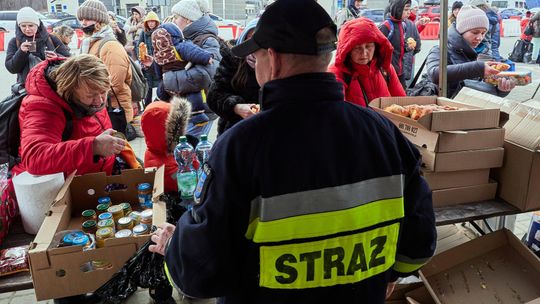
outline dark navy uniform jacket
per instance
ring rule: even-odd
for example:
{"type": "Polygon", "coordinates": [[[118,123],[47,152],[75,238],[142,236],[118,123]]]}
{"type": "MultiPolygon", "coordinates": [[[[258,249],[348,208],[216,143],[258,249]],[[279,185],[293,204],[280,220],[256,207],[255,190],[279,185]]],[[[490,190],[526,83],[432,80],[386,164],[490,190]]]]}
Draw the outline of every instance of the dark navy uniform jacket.
{"type": "Polygon", "coordinates": [[[368,108],[363,108],[343,101],[343,88],[329,72],[299,75],[269,82],[261,89],[262,112],[236,125],[222,135],[216,143],[199,184],[199,204],[190,212],[182,216],[166,251],[166,269],[173,284],[188,296],[203,298],[220,297],[220,303],[383,303],[387,282],[416,271],[434,254],[436,235],[430,190],[419,172],[420,154],[390,121],[368,108]]]}

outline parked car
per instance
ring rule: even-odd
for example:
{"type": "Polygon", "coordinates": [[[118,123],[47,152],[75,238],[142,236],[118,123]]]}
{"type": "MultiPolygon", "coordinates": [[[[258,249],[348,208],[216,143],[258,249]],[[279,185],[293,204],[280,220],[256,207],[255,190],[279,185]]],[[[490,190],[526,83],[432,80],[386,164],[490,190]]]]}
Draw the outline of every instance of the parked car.
{"type": "MultiPolygon", "coordinates": [[[[16,11],[0,11],[0,31],[15,31],[16,27],[16,23],[17,15],[18,11],[14,10],[16,11]]],[[[60,20],[56,19],[50,19],[40,13],[37,13],[40,19],[43,23],[46,26],[50,26],[49,25],[58,21],[60,20]]]]}
{"type": "MultiPolygon", "coordinates": [[[[51,30],[59,26],[66,25],[74,29],[79,29],[82,27],[78,19],[74,16],[70,17],[68,17],[58,21],[48,26],[48,30],[51,30]]],[[[119,26],[123,27],[126,21],[128,20],[121,16],[116,16],[119,26]]]]}
{"type": "Polygon", "coordinates": [[[384,10],[382,9],[364,9],[360,11],[360,16],[365,17],[371,20],[377,25],[378,25],[384,21],[384,10]]]}
{"type": "Polygon", "coordinates": [[[513,16],[518,16],[520,17],[524,14],[520,10],[512,8],[507,8],[509,9],[504,9],[499,12],[500,15],[502,19],[508,19],[513,16]]]}
{"type": "Polygon", "coordinates": [[[53,13],[43,13],[44,16],[49,19],[60,19],[58,20],[64,19],[70,17],[75,17],[74,15],[64,12],[55,12],[53,13]]]}
{"type": "Polygon", "coordinates": [[[436,5],[438,6],[430,6],[420,7],[418,11],[418,14],[420,18],[426,17],[431,19],[429,20],[436,22],[440,21],[440,12],[441,14],[440,6],[436,5]]]}
{"type": "Polygon", "coordinates": [[[210,13],[209,15],[211,19],[215,22],[217,26],[224,25],[230,25],[241,26],[241,23],[235,20],[225,19],[217,15],[210,13]]]}

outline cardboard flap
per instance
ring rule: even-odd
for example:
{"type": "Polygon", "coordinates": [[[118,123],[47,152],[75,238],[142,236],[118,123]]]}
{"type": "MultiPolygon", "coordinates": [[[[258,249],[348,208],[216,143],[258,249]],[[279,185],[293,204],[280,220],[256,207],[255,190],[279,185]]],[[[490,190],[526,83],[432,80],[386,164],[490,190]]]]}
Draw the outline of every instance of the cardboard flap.
{"type": "Polygon", "coordinates": [[[533,108],[522,104],[517,106],[511,114],[510,124],[507,129],[507,133],[505,139],[512,142],[534,151],[540,149],[540,109],[533,108]]]}
{"type": "Polygon", "coordinates": [[[76,170],[70,174],[59,191],[56,197],[52,203],[51,202],[51,207],[54,207],[58,205],[61,200],[64,205],[65,203],[65,196],[68,191],[70,185],[72,181],[75,176],[77,171],[76,170]]]}
{"type": "Polygon", "coordinates": [[[159,198],[159,196],[161,196],[164,192],[164,171],[165,173],[164,165],[163,165],[156,170],[158,171],[155,171],[155,175],[153,189],[152,199],[155,203],[159,198]]]}

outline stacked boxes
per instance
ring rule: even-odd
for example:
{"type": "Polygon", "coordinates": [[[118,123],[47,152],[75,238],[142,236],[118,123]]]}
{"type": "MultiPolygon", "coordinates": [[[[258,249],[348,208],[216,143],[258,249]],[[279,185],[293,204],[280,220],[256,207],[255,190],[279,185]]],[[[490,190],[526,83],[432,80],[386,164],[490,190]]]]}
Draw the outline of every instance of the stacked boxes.
{"type": "Polygon", "coordinates": [[[428,97],[398,97],[380,98],[371,102],[370,106],[376,111],[389,118],[420,151],[423,159],[422,170],[425,178],[433,191],[433,205],[438,207],[492,199],[496,196],[497,182],[489,180],[490,168],[502,167],[504,151],[503,147],[505,130],[499,126],[506,120],[506,116],[501,114],[499,109],[485,109],[433,96],[428,97]],[[431,112],[417,120],[384,111],[383,109],[393,104],[404,106],[413,104],[422,105],[434,104],[460,108],[456,111],[431,112]]]}

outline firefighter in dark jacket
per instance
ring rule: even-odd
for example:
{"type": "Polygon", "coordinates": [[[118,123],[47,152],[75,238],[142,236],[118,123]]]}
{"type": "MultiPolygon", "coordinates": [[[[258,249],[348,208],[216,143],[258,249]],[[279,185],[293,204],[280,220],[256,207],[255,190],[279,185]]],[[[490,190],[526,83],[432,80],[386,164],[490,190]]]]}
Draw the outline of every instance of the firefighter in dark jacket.
{"type": "Polygon", "coordinates": [[[349,303],[355,299],[364,303],[382,303],[397,278],[414,272],[427,262],[435,250],[436,234],[430,189],[419,173],[420,156],[417,150],[392,123],[375,112],[344,101],[342,86],[331,73],[326,72],[336,40],[336,26],[322,7],[313,0],[277,1],[267,7],[252,38],[232,49],[238,58],[254,53],[256,57],[256,75],[261,88],[260,98],[262,112],[239,123],[222,135],[216,144],[208,162],[204,164],[195,196],[196,204],[191,212],[183,214],[176,227],[164,224],[151,238],[155,243],[150,250],[164,254],[166,271],[171,282],[187,296],[202,298],[220,297],[218,303],[349,303]]]}

